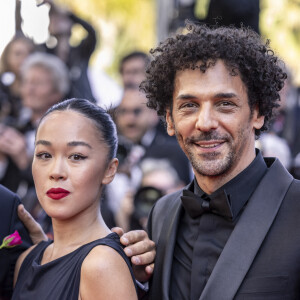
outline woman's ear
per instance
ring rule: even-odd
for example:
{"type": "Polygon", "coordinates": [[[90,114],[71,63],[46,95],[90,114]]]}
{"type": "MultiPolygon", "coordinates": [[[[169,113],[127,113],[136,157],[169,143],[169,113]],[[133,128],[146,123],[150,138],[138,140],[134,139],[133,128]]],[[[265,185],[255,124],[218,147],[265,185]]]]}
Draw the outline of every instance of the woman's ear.
{"type": "Polygon", "coordinates": [[[113,158],[109,163],[105,172],[102,182],[102,184],[109,184],[114,178],[115,174],[116,174],[119,162],[117,158],[113,158]]]}

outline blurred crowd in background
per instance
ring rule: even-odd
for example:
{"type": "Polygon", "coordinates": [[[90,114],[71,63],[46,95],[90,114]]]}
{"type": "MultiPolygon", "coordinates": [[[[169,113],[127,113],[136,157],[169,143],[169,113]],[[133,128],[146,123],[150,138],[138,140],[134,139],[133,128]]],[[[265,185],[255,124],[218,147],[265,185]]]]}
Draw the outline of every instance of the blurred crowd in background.
{"type": "MultiPolygon", "coordinates": [[[[139,88],[140,83],[144,80],[147,64],[151,63],[151,55],[138,49],[125,55],[119,63],[119,69],[122,87],[116,92],[110,84],[104,88],[108,94],[118,94],[120,98],[109,103],[102,100],[97,89],[97,82],[89,73],[90,59],[96,47],[97,35],[92,25],[69,10],[52,1],[48,0],[41,4],[49,5],[49,38],[45,44],[36,44],[23,33],[20,26],[1,54],[0,67],[0,183],[17,193],[21,198],[25,206],[40,223],[46,232],[51,236],[51,222],[38,203],[31,173],[31,163],[33,158],[35,129],[42,115],[54,104],[67,98],[85,98],[102,106],[108,107],[117,126],[119,137],[119,146],[118,150],[119,168],[116,177],[112,183],[107,186],[102,197],[102,214],[109,227],[120,226],[126,231],[132,229],[145,228],[149,211],[158,198],[184,186],[193,178],[192,170],[187,159],[174,138],[167,135],[163,122],[157,117],[156,113],[146,106],[147,98],[139,88]],[[74,25],[82,27],[86,34],[77,46],[71,46],[69,41],[74,25]]],[[[294,177],[300,178],[300,88],[295,85],[290,71],[286,65],[286,71],[289,75],[281,95],[281,105],[268,133],[264,133],[257,142],[257,146],[265,156],[277,156],[294,177]]],[[[210,0],[207,17],[200,21],[213,25],[222,25],[249,26],[259,33],[259,0],[210,0]]],[[[162,14],[159,18],[159,40],[179,30],[187,18],[199,22],[194,13],[196,1],[188,0],[160,0],[158,10],[162,14]],[[176,15],[167,13],[170,5],[176,8],[176,15]]]]}

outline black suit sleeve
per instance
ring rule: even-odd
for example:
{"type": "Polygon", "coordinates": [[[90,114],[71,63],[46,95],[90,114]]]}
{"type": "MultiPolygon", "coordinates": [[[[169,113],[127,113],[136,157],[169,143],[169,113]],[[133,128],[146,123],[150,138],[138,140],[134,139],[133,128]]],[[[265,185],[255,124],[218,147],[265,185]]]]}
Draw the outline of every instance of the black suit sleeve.
{"type": "Polygon", "coordinates": [[[94,52],[97,42],[96,32],[92,25],[80,18],[72,13],[70,13],[70,19],[75,23],[80,25],[85,29],[87,33],[87,37],[81,41],[80,46],[78,46],[78,49],[80,49],[80,53],[81,57],[83,57],[87,59],[89,59],[93,52],[94,52]]]}
{"type": "Polygon", "coordinates": [[[22,238],[22,244],[13,248],[7,249],[0,249],[0,299],[8,299],[11,295],[12,291],[14,270],[16,262],[20,254],[29,247],[32,243],[30,239],[29,234],[23,224],[19,219],[17,215],[17,207],[21,202],[17,195],[11,192],[7,189],[0,185],[0,208],[1,206],[0,215],[0,239],[2,244],[2,239],[17,230],[22,238]]]}

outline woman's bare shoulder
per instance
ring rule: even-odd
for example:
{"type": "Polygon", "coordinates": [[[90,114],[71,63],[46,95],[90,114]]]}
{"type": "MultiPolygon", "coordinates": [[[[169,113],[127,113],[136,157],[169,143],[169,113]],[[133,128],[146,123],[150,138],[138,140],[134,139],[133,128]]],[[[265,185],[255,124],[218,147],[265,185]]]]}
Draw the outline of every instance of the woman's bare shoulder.
{"type": "Polygon", "coordinates": [[[99,245],[92,249],[83,262],[81,270],[80,293],[81,300],[90,299],[137,299],[135,287],[128,267],[125,261],[119,253],[111,247],[103,245],[99,245]]]}

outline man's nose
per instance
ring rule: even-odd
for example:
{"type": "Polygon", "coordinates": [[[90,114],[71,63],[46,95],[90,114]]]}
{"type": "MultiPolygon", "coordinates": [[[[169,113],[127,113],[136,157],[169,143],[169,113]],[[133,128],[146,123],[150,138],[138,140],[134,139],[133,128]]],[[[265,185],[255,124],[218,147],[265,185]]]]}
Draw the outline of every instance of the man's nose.
{"type": "Polygon", "coordinates": [[[216,112],[214,110],[212,105],[208,104],[201,106],[201,108],[199,110],[196,123],[196,128],[201,131],[206,132],[217,128],[219,123],[218,121],[216,112]]]}

